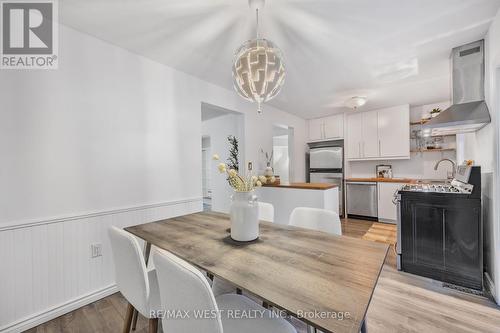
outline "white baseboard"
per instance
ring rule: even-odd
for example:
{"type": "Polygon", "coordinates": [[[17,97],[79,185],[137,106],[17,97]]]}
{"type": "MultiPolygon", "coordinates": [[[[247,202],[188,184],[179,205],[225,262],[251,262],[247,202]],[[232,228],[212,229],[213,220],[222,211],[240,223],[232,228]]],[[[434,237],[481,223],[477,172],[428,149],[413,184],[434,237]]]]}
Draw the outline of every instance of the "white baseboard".
{"type": "Polygon", "coordinates": [[[118,290],[117,286],[113,284],[100,290],[88,294],[48,309],[40,313],[34,314],[28,317],[20,319],[20,320],[14,323],[8,324],[8,326],[0,327],[0,332],[18,333],[37,326],[43,323],[75,310],[86,305],[108,296],[119,291],[118,290]]]}
{"type": "Polygon", "coordinates": [[[378,218],[378,222],[383,223],[396,225],[397,223],[397,221],[395,220],[382,218],[378,218]]]}
{"type": "Polygon", "coordinates": [[[496,292],[495,285],[488,272],[484,272],[484,286],[487,292],[490,293],[498,305],[500,305],[500,299],[497,297],[496,292]]]}

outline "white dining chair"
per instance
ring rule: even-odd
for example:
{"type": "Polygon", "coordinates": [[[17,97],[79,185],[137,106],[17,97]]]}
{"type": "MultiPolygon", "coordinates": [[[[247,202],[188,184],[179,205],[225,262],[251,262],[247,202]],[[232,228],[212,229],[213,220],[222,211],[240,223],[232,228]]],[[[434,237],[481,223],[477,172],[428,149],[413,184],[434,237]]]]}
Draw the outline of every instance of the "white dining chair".
{"type": "Polygon", "coordinates": [[[227,294],[215,297],[207,281],[201,272],[185,261],[166,251],[160,250],[155,253],[154,258],[158,276],[161,303],[164,311],[167,315],[162,318],[162,326],[165,332],[204,333],[248,333],[253,332],[296,333],[294,327],[287,321],[278,317],[251,300],[244,296],[235,294],[227,294]],[[264,314],[255,318],[237,318],[234,314],[240,311],[241,317],[258,313],[264,314]],[[175,313],[188,314],[184,318],[175,315],[175,313]],[[176,318],[169,318],[173,313],[176,318]]]}
{"type": "Polygon", "coordinates": [[[328,210],[316,208],[300,207],[296,207],[292,212],[290,216],[289,223],[290,225],[305,228],[312,229],[325,232],[336,235],[342,235],[341,222],[338,213],[328,210]]]}
{"type": "Polygon", "coordinates": [[[123,332],[128,333],[132,325],[134,311],[137,311],[145,317],[149,319],[149,333],[156,333],[158,329],[158,319],[152,316],[152,312],[161,311],[157,277],[155,269],[147,269],[142,251],[136,238],[132,234],[113,226],[108,230],[114,262],[115,270],[115,278],[118,288],[128,302],[124,328],[123,332]]]}
{"type": "MultiPolygon", "coordinates": [[[[229,293],[233,293],[237,290],[235,286],[228,282],[222,280],[216,277],[214,277],[212,285],[212,290],[216,296],[229,293]]],[[[274,207],[272,204],[264,202],[258,202],[259,210],[258,214],[259,220],[269,222],[274,222],[274,207]]]]}
{"type": "MultiPolygon", "coordinates": [[[[327,233],[337,235],[342,235],[341,222],[338,213],[328,210],[316,208],[302,207],[296,207],[291,213],[289,221],[289,225],[326,232],[327,233]]],[[[322,333],[318,330],[307,324],[307,333],[322,333]]]]}
{"type": "Polygon", "coordinates": [[[264,202],[258,202],[259,210],[259,220],[265,221],[268,222],[274,222],[274,207],[272,204],[264,202]]]}

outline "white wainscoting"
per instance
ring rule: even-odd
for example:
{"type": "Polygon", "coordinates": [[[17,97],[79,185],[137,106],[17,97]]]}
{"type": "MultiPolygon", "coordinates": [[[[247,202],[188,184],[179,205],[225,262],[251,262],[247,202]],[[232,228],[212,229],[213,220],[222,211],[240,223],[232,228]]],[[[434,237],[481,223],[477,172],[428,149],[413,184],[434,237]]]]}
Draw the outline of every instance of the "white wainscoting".
{"type": "Polygon", "coordinates": [[[0,227],[0,332],[20,332],[30,328],[115,292],[113,266],[107,232],[107,228],[112,225],[123,227],[140,224],[162,219],[202,211],[202,198],[194,198],[185,200],[85,214],[41,221],[31,221],[0,227]],[[102,243],[102,257],[91,258],[91,244],[102,243]]]}

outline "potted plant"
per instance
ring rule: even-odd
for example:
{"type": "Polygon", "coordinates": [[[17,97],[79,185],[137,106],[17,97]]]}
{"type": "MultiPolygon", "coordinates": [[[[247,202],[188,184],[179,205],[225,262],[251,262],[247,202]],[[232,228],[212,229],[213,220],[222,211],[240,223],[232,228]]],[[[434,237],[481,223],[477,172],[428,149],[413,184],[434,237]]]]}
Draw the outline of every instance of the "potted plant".
{"type": "Polygon", "coordinates": [[[433,118],[440,114],[441,110],[440,108],[434,108],[430,113],[431,117],[433,118]]]}

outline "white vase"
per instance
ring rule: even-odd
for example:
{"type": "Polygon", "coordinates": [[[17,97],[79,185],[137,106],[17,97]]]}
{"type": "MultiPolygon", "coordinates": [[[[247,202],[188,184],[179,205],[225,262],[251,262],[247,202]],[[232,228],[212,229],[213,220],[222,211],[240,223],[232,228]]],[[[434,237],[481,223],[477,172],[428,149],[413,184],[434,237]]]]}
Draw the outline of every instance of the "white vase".
{"type": "Polygon", "coordinates": [[[235,191],[231,198],[232,199],[230,211],[231,229],[231,237],[233,240],[245,242],[254,240],[259,237],[259,231],[258,206],[257,197],[254,193],[254,191],[244,192],[239,192],[235,191]]]}
{"type": "Polygon", "coordinates": [[[269,166],[267,166],[265,170],[264,175],[267,177],[272,177],[274,173],[273,170],[273,168],[269,166]]]}

